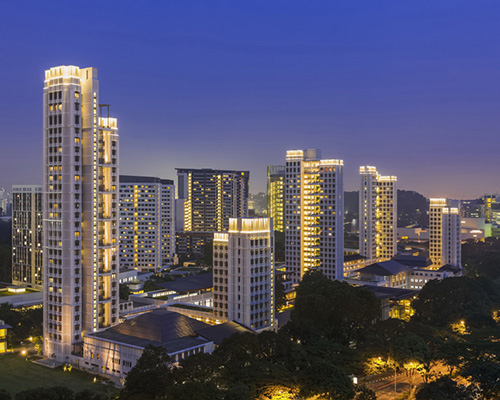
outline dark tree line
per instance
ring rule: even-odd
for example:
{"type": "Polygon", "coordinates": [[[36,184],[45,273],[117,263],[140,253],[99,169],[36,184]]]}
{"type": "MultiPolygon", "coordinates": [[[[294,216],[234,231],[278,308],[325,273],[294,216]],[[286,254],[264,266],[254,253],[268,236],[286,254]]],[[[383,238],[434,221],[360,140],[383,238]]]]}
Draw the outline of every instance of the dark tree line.
{"type": "Polygon", "coordinates": [[[397,369],[405,374],[414,391],[417,376],[421,376],[426,383],[417,393],[419,400],[433,399],[434,394],[449,390],[455,397],[440,396],[443,400],[477,394],[486,399],[495,399],[500,397],[500,352],[498,346],[500,335],[497,312],[500,306],[500,289],[490,279],[450,278],[426,285],[414,303],[415,314],[409,322],[393,319],[380,321],[380,304],[372,292],[340,282],[330,281],[319,272],[306,274],[297,291],[297,296],[290,322],[277,333],[245,334],[235,335],[225,341],[211,354],[198,354],[181,361],[179,365],[171,368],[167,352],[160,348],[148,347],[136,366],[128,375],[119,399],[220,399],[231,400],[270,399],[278,393],[284,399],[301,399],[316,396],[325,399],[374,399],[374,393],[365,388],[355,388],[348,376],[368,374],[397,369]],[[433,366],[438,362],[443,363],[450,375],[445,379],[433,380],[433,366]],[[463,388],[454,380],[456,376],[466,377],[472,384],[463,388]]]}
{"type": "MultiPolygon", "coordinates": [[[[351,346],[363,337],[363,332],[369,328],[380,313],[378,301],[371,292],[342,283],[328,280],[319,273],[307,274],[300,286],[290,323],[277,333],[272,332],[237,334],[227,339],[211,354],[198,354],[181,361],[179,367],[169,368],[170,361],[164,348],[147,347],[136,366],[128,375],[120,399],[152,399],[156,397],[167,399],[220,399],[231,400],[270,399],[278,393],[287,398],[320,396],[325,399],[353,399],[356,392],[346,371],[360,368],[360,361],[351,346]],[[311,313],[310,307],[314,307],[315,312],[311,313]]],[[[371,392],[365,389],[362,395],[366,397],[371,392]]]]}

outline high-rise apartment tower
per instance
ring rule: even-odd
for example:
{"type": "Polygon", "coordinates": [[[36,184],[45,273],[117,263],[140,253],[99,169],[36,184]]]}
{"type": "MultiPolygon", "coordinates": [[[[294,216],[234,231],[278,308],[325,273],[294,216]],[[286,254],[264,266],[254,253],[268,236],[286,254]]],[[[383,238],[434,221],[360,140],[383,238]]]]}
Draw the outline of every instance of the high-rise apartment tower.
{"type": "Polygon", "coordinates": [[[58,66],[45,71],[43,98],[44,195],[43,216],[44,351],[46,356],[61,361],[71,360],[71,355],[80,353],[83,335],[118,323],[118,143],[117,120],[109,117],[109,105],[100,105],[97,69],[72,66],[58,66]]]}
{"type": "Polygon", "coordinates": [[[343,161],[334,159],[321,159],[319,150],[292,150],[286,152],[285,203],[285,263],[291,272],[294,283],[298,283],[307,271],[317,269],[321,270],[324,275],[331,279],[343,279],[343,253],[344,249],[343,220],[344,201],[343,194],[343,161]]]}
{"type": "Polygon", "coordinates": [[[128,176],[120,175],[120,182],[120,268],[130,268],[142,271],[156,271],[172,262],[175,249],[174,216],[174,185],[172,180],[159,179],[154,177],[128,176]]]}
{"type": "Polygon", "coordinates": [[[397,253],[397,191],[396,184],[397,180],[396,176],[381,176],[377,171],[375,167],[369,166],[360,166],[361,185],[359,195],[359,246],[360,254],[364,256],[369,260],[374,260],[382,261],[390,259],[397,253]]]}
{"type": "Polygon", "coordinates": [[[286,167],[281,165],[277,166],[267,166],[267,205],[268,217],[272,218],[275,231],[283,232],[284,210],[284,184],[286,167]]]}
{"type": "Polygon", "coordinates": [[[484,212],[485,222],[490,223],[492,222],[492,204],[496,203],[496,195],[489,195],[485,194],[481,199],[483,202],[484,212]]]}
{"type": "Polygon", "coordinates": [[[436,269],[448,264],[461,267],[461,231],[460,202],[457,200],[453,200],[441,198],[430,198],[429,223],[429,250],[432,263],[431,268],[436,269]]]}
{"type": "Polygon", "coordinates": [[[12,204],[12,283],[19,285],[23,285],[37,289],[42,289],[42,269],[43,265],[42,260],[43,255],[42,244],[42,230],[43,226],[42,213],[42,186],[36,185],[14,185],[12,192],[13,199],[12,204]]]}
{"type": "Polygon", "coordinates": [[[248,217],[248,191],[249,171],[235,171],[204,169],[178,169],[178,199],[183,200],[183,206],[179,201],[178,206],[183,207],[184,231],[226,231],[229,227],[229,218],[248,217]]]}
{"type": "Polygon", "coordinates": [[[214,232],[214,317],[223,321],[235,321],[257,331],[270,328],[274,323],[274,233],[271,218],[230,218],[229,223],[229,231],[225,233],[214,232]]]}

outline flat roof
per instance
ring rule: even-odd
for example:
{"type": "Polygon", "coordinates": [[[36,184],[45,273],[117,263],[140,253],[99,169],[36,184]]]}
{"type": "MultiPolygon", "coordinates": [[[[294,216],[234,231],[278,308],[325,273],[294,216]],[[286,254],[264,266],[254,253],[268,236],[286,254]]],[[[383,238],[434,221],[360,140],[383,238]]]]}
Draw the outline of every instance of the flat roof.
{"type": "Polygon", "coordinates": [[[158,286],[179,293],[183,293],[201,290],[206,289],[213,287],[213,273],[204,273],[202,274],[194,275],[178,279],[174,281],[168,282],[164,282],[158,283],[158,286]]]}
{"type": "Polygon", "coordinates": [[[390,276],[399,274],[404,272],[408,272],[413,269],[396,261],[392,260],[388,260],[383,262],[375,263],[369,265],[357,271],[361,274],[365,273],[370,274],[382,276],[390,276]]]}
{"type": "Polygon", "coordinates": [[[157,183],[169,185],[173,185],[174,181],[173,180],[165,179],[157,178],[159,177],[142,176],[120,175],[119,178],[119,182],[122,183],[157,183]]]}

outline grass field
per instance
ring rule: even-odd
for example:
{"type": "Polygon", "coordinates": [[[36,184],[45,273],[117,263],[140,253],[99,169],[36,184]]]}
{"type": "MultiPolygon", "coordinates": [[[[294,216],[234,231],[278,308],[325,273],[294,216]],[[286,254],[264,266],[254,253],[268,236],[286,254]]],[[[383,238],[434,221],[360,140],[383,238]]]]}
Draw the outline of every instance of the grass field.
{"type": "Polygon", "coordinates": [[[0,355],[0,389],[4,389],[13,395],[23,390],[41,387],[64,386],[76,392],[86,389],[93,391],[91,392],[102,394],[111,399],[118,393],[118,389],[104,384],[97,383],[93,383],[94,376],[74,369],[70,372],[63,372],[62,368],[52,368],[45,367],[26,361],[25,358],[17,354],[9,354],[7,355],[0,355]]]}

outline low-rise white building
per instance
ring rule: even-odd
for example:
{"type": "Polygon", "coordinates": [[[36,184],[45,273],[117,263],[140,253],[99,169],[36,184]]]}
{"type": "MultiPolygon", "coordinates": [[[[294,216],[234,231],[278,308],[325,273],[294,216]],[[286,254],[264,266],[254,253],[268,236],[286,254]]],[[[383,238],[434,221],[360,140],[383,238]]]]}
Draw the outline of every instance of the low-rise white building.
{"type": "Polygon", "coordinates": [[[128,320],[106,330],[84,335],[83,358],[80,366],[93,372],[113,378],[123,380],[135,365],[142,354],[146,346],[151,345],[165,348],[171,358],[173,365],[191,355],[199,353],[211,353],[218,344],[225,338],[235,333],[251,332],[242,326],[233,322],[215,326],[211,326],[180,314],[162,309],[157,309],[128,320]]]}
{"type": "MultiPolygon", "coordinates": [[[[442,279],[452,277],[457,277],[462,275],[462,268],[452,265],[445,265],[438,270],[434,270],[429,268],[420,268],[412,266],[410,260],[404,259],[403,261],[411,265],[405,265],[399,262],[392,260],[372,264],[362,269],[358,270],[358,275],[352,278],[346,280],[352,284],[374,286],[394,288],[420,290],[429,281],[433,279],[442,279]]],[[[416,257],[416,262],[421,262],[421,257],[416,257]]]]}

